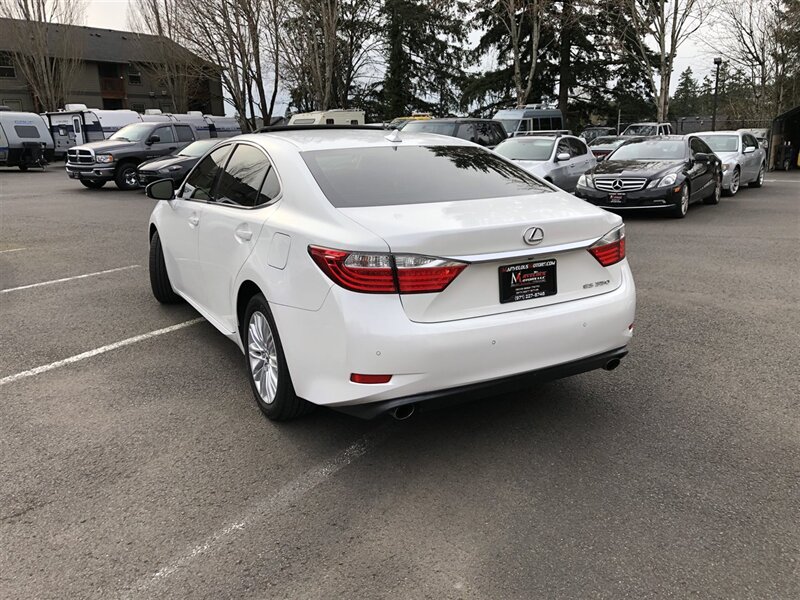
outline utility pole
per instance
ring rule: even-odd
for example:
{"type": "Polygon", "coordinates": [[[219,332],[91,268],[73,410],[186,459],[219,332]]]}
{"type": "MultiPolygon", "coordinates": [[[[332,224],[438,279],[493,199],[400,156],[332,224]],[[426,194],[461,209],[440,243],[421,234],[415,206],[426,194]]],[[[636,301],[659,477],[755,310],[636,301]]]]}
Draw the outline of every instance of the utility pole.
{"type": "Polygon", "coordinates": [[[713,101],[712,127],[712,131],[716,131],[716,119],[717,115],[718,95],[719,75],[720,67],[722,63],[721,57],[714,57],[714,63],[716,66],[715,83],[713,101]]]}

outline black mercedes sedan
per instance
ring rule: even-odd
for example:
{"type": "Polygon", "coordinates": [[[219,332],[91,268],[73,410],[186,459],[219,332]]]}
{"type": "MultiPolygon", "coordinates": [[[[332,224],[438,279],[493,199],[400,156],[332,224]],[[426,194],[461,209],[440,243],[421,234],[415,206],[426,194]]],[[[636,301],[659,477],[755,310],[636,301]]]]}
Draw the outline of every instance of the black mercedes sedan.
{"type": "Polygon", "coordinates": [[[646,209],[668,210],[673,217],[685,218],[690,203],[702,200],[705,204],[718,204],[721,195],[722,179],[722,166],[720,160],[702,139],[693,135],[680,136],[665,136],[633,140],[623,143],[604,160],[579,178],[575,195],[593,204],[609,210],[646,209]]]}
{"type": "Polygon", "coordinates": [[[177,154],[159,157],[142,162],[137,168],[137,178],[139,185],[143,187],[157,180],[168,178],[179,184],[191,169],[205,153],[222,140],[215,138],[195,141],[184,148],[177,154]]]}

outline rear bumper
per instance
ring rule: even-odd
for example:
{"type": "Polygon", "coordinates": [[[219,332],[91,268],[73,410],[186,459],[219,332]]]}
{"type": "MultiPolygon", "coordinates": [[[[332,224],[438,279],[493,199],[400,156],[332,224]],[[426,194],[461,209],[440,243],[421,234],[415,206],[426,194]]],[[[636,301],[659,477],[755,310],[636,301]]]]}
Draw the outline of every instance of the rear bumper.
{"type": "Polygon", "coordinates": [[[429,410],[473,401],[492,396],[525,390],[536,384],[563,378],[602,368],[624,358],[628,352],[626,347],[617,349],[570,362],[490,381],[431,392],[418,394],[390,400],[358,405],[338,407],[336,410],[364,419],[372,419],[402,406],[419,404],[421,410],[429,410]]]}
{"type": "Polygon", "coordinates": [[[606,362],[592,362],[592,357],[626,348],[632,336],[630,328],[635,316],[635,287],[627,263],[623,262],[622,281],[617,289],[600,295],[531,309],[437,323],[417,323],[409,320],[398,296],[358,294],[333,286],[319,311],[309,311],[271,304],[296,394],[312,403],[338,408],[399,399],[406,403],[431,399],[444,390],[482,385],[575,362],[588,361],[577,372],[601,366],[606,362]],[[387,384],[360,384],[349,381],[351,373],[392,375],[387,384]]]}
{"type": "Polygon", "coordinates": [[[592,204],[608,210],[615,210],[653,208],[671,208],[680,202],[680,192],[673,192],[674,187],[650,189],[627,193],[622,202],[610,202],[610,193],[591,188],[580,187],[575,190],[574,195],[592,204]]]}

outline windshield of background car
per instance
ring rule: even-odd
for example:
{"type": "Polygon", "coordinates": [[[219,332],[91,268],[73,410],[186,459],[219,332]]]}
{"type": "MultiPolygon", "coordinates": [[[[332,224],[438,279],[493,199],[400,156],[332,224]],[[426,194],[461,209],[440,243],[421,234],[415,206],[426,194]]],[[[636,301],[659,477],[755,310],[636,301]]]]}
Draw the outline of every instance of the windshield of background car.
{"type": "Polygon", "coordinates": [[[589,148],[597,150],[612,150],[618,147],[626,141],[626,140],[613,137],[597,137],[589,143],[589,148]]]}
{"type": "Polygon", "coordinates": [[[681,140],[664,140],[654,139],[631,143],[620,146],[609,156],[608,160],[654,160],[658,161],[675,160],[682,160],[685,155],[685,142],[681,140]]]}
{"type": "Polygon", "coordinates": [[[553,139],[525,139],[513,138],[503,142],[496,147],[495,151],[499,154],[512,160],[546,161],[550,159],[554,143],[553,139]]]}
{"type": "Polygon", "coordinates": [[[496,119],[502,124],[507,134],[511,134],[517,131],[517,129],[521,121],[517,119],[512,120],[508,119],[496,119]]]}
{"type": "Polygon", "coordinates": [[[651,136],[656,134],[656,127],[649,125],[634,125],[627,128],[624,133],[626,135],[632,135],[651,136]]]}
{"type": "Polygon", "coordinates": [[[739,136],[735,135],[716,135],[712,136],[698,136],[715,152],[736,152],[738,149],[738,144],[739,136]]]}
{"type": "Polygon", "coordinates": [[[113,134],[108,139],[137,142],[146,139],[153,128],[152,123],[134,123],[123,127],[113,134]]]}
{"type": "Polygon", "coordinates": [[[372,147],[309,151],[302,153],[302,157],[322,191],[334,207],[341,208],[421,204],[513,196],[523,196],[553,191],[522,169],[481,148],[466,146],[443,146],[372,147]]]}
{"type": "Polygon", "coordinates": [[[453,122],[433,122],[417,120],[418,121],[409,121],[406,125],[402,127],[402,131],[421,133],[419,132],[438,134],[452,136],[454,132],[456,124],[453,122]]]}
{"type": "Polygon", "coordinates": [[[180,151],[178,155],[180,156],[193,157],[199,157],[204,154],[220,141],[217,139],[206,140],[196,141],[180,151]]]}

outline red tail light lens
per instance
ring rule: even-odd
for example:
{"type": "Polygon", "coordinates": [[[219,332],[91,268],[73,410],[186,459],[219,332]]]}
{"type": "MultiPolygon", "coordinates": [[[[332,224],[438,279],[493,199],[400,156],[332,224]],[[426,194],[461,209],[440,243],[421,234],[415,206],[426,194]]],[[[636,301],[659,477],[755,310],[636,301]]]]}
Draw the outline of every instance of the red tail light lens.
{"type": "Polygon", "coordinates": [[[603,267],[607,267],[617,263],[624,259],[626,254],[625,245],[625,236],[624,225],[621,225],[604,236],[587,249],[603,267]]]}
{"type": "Polygon", "coordinates": [[[309,246],[310,255],[324,273],[334,282],[348,290],[366,293],[399,293],[408,294],[442,292],[468,264],[461,262],[427,256],[396,254],[371,254],[330,249],[316,246],[309,246]]]}

